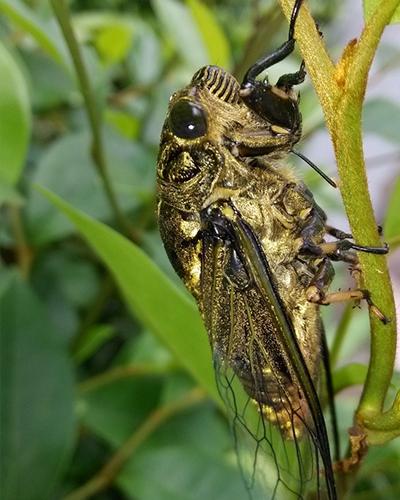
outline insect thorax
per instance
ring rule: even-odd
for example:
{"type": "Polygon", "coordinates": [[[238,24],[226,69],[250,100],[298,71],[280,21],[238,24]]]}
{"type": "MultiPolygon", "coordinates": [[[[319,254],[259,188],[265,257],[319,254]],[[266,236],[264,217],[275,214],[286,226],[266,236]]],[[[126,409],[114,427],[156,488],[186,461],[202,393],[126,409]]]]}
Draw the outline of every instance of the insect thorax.
{"type": "MultiPolygon", "coordinates": [[[[252,290],[246,291],[246,257],[238,251],[235,260],[233,243],[213,236],[202,220],[202,213],[211,207],[227,204],[235,209],[253,232],[271,270],[271,280],[294,332],[312,378],[318,375],[321,324],[317,306],[306,301],[305,290],[318,266],[318,259],[299,255],[303,232],[317,244],[323,240],[325,216],[308,191],[281,163],[300,136],[301,124],[295,97],[288,97],[288,107],[286,127],[270,122],[247,107],[241,97],[239,83],[221,68],[209,66],[198,70],[189,86],[172,96],[168,116],[163,128],[158,165],[159,222],[161,235],[168,255],[176,271],[197,300],[209,333],[211,345],[233,369],[247,392],[257,403],[270,421],[277,423],[288,438],[301,433],[301,424],[296,422],[288,407],[303,409],[302,393],[296,388],[296,378],[275,337],[280,333],[269,331],[268,302],[252,290]],[[215,329],[209,309],[225,302],[214,296],[215,303],[210,303],[208,293],[219,278],[219,293],[226,294],[227,290],[244,285],[237,294],[238,306],[245,308],[246,293],[263,321],[258,324],[257,342],[265,349],[257,362],[258,372],[254,372],[254,360],[249,358],[251,334],[249,324],[235,329],[222,319],[220,328],[215,329]],[[277,387],[285,386],[288,404],[283,404],[277,387]],[[215,262],[217,267],[212,270],[208,262],[215,262]]],[[[219,317],[224,318],[224,311],[219,311],[219,317]]]]}

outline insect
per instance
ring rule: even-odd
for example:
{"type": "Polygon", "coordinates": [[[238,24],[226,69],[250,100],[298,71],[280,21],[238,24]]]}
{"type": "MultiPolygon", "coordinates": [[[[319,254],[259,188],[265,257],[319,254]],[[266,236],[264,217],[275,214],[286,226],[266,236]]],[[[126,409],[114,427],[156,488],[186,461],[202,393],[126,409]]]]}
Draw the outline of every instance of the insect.
{"type": "Polygon", "coordinates": [[[305,70],[303,62],[298,72],[281,76],[275,85],[257,79],[260,73],[287,57],[295,49],[294,28],[302,0],[296,0],[291,17],[288,40],[275,51],[256,62],[247,72],[241,84],[221,67],[207,66],[198,70],[187,87],[173,94],[162,132],[157,172],[159,205],[158,214],[161,237],[172,265],[197,302],[206,326],[213,354],[217,383],[230,412],[240,464],[249,491],[256,498],[302,498],[311,490],[332,499],[337,498],[328,434],[319,397],[323,378],[332,401],[328,360],[319,305],[344,300],[365,299],[381,318],[386,319],[372,303],[367,291],[358,288],[347,292],[327,293],[334,273],[331,260],[346,261],[356,268],[358,263],[356,251],[386,253],[386,248],[363,247],[353,244],[351,235],[328,226],[326,216],[304,184],[298,180],[286,165],[287,157],[301,137],[301,116],[294,87],[305,79],[305,70]],[[325,242],[326,235],[332,235],[337,241],[325,242]]]}

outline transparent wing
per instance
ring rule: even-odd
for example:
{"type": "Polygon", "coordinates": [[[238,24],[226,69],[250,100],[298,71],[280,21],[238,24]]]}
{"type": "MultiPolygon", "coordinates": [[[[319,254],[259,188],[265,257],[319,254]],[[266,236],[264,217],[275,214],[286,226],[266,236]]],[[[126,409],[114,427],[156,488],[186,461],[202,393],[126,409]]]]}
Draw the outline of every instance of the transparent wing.
{"type": "Polygon", "coordinates": [[[328,439],[324,419],[311,377],[297,343],[293,327],[288,322],[269,275],[268,265],[254,235],[246,224],[237,219],[218,221],[219,226],[204,231],[202,257],[202,308],[213,351],[217,385],[228,410],[241,471],[251,498],[275,498],[279,500],[289,498],[336,498],[328,439]]]}

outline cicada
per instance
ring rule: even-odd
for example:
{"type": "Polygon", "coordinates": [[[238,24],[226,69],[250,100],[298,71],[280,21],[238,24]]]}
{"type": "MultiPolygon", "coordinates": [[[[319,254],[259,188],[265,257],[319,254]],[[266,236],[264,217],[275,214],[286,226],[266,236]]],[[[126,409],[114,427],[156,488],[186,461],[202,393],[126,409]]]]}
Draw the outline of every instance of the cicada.
{"type": "Polygon", "coordinates": [[[294,89],[305,77],[304,63],[296,73],[283,75],[274,86],[257,78],[260,73],[287,57],[294,49],[294,27],[302,0],[296,0],[287,41],[275,51],[255,63],[247,72],[241,84],[221,67],[207,66],[197,71],[188,85],[172,95],[162,132],[158,164],[158,215],[161,237],[173,267],[197,302],[209,336],[219,389],[229,409],[241,467],[249,490],[257,498],[302,498],[311,490],[320,497],[337,498],[329,439],[319,396],[322,378],[332,395],[323,329],[319,306],[333,301],[365,298],[372,305],[367,292],[360,289],[329,294],[328,289],[334,274],[331,260],[342,260],[357,266],[356,250],[383,253],[385,249],[356,246],[350,235],[328,226],[326,214],[316,203],[312,194],[287,165],[287,157],[301,137],[301,118],[297,94],[294,89]],[[337,241],[325,242],[327,234],[333,235],[337,241]],[[260,476],[265,478],[265,485],[258,486],[260,476]]]}

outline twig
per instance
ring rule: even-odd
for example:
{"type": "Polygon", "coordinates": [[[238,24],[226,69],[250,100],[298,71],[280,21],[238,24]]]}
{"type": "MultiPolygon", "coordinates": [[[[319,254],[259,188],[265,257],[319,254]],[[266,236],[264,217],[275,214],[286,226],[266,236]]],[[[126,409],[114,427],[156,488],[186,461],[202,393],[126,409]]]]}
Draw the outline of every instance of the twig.
{"type": "Polygon", "coordinates": [[[121,230],[134,241],[137,241],[138,237],[135,230],[120,208],[108,171],[101,128],[101,117],[96,105],[93,91],[73,29],[70,20],[70,12],[66,0],[51,0],[51,4],[54,12],[62,31],[67,45],[69,49],[82,95],[84,99],[86,111],[88,118],[92,134],[92,139],[91,154],[94,162],[103,184],[106,195],[117,222],[121,230]]]}
{"type": "Polygon", "coordinates": [[[174,415],[187,409],[205,400],[206,396],[205,392],[199,388],[195,388],[187,393],[181,399],[167,404],[155,410],[139,428],[134,431],[131,435],[113,455],[107,463],[86,483],[81,487],[67,495],[63,500],[84,500],[106,489],[115,479],[123,466],[131,457],[134,452],[148,437],[152,433],[163,423],[174,415]]]}
{"type": "Polygon", "coordinates": [[[11,225],[14,234],[16,245],[16,249],[19,267],[21,274],[25,279],[28,278],[30,271],[33,257],[32,252],[30,248],[27,243],[22,220],[20,207],[13,205],[9,205],[9,213],[11,225]]]}
{"type": "Polygon", "coordinates": [[[82,394],[95,390],[104,385],[106,385],[125,378],[143,376],[153,376],[171,373],[175,366],[172,363],[163,365],[146,363],[139,364],[120,366],[116,367],[105,372],[87,379],[78,385],[78,391],[82,394]]]}
{"type": "Polygon", "coordinates": [[[86,340],[86,335],[90,326],[95,322],[102,312],[107,301],[115,288],[115,284],[113,278],[107,273],[101,284],[92,304],[91,304],[82,320],[78,331],[73,340],[71,349],[73,354],[77,353],[86,340]]]}

